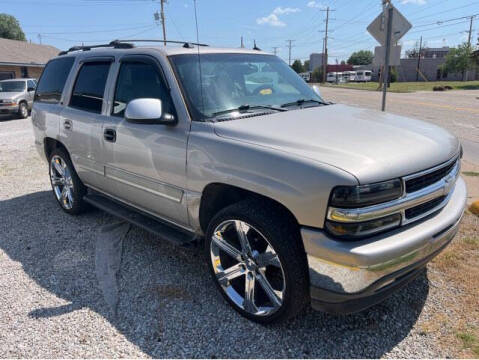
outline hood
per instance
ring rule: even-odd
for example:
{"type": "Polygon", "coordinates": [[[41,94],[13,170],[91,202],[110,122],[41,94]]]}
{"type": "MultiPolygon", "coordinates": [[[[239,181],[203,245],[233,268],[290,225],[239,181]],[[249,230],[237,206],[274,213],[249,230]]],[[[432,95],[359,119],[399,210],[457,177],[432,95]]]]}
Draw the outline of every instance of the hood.
{"type": "Polygon", "coordinates": [[[0,99],[7,99],[12,100],[23,95],[23,92],[0,92],[0,99]]]}
{"type": "Polygon", "coordinates": [[[295,110],[267,115],[220,122],[214,124],[216,135],[286,152],[340,168],[354,175],[362,184],[380,181],[411,174],[432,167],[448,160],[458,153],[460,145],[457,138],[442,128],[426,122],[382,112],[343,105],[336,104],[325,106],[295,110]]]}

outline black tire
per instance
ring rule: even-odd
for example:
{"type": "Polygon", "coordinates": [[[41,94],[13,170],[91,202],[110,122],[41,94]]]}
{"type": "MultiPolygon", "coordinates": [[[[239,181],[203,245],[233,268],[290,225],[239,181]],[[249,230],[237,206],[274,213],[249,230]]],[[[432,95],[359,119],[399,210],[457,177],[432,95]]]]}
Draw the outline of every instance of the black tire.
{"type": "MultiPolygon", "coordinates": [[[[298,223],[276,204],[267,201],[251,199],[239,202],[223,209],[210,221],[206,235],[205,250],[207,260],[214,282],[224,297],[231,305],[237,311],[243,316],[253,321],[264,324],[284,321],[295,316],[310,302],[309,289],[309,279],[306,255],[302,243],[298,223]],[[220,226],[230,220],[239,220],[252,226],[255,233],[259,231],[274,250],[279,258],[284,276],[284,290],[280,307],[272,313],[267,315],[257,315],[247,311],[237,304],[228,296],[217,278],[213,264],[212,240],[214,231],[220,226]]],[[[253,299],[257,298],[260,294],[254,289],[253,299]]],[[[246,289],[245,294],[243,305],[246,301],[246,289]]],[[[247,239],[249,235],[251,230],[247,231],[247,239]]],[[[244,278],[244,283],[246,288],[246,279],[244,278]]],[[[228,286],[232,284],[228,279],[228,286]]]]}
{"type": "Polygon", "coordinates": [[[23,102],[21,102],[19,103],[18,116],[19,118],[24,119],[28,117],[28,108],[27,103],[23,102]]]}
{"type": "Polygon", "coordinates": [[[55,148],[51,153],[49,159],[49,173],[53,194],[63,211],[71,215],[76,215],[81,213],[88,208],[87,204],[83,199],[87,192],[87,188],[80,180],[74,168],[68,153],[62,148],[55,148]],[[54,178],[59,178],[57,171],[52,169],[52,161],[60,159],[61,161],[67,169],[69,176],[66,177],[69,178],[67,183],[72,185],[71,192],[71,202],[67,200],[68,205],[61,200],[57,195],[54,182],[54,178]]]}

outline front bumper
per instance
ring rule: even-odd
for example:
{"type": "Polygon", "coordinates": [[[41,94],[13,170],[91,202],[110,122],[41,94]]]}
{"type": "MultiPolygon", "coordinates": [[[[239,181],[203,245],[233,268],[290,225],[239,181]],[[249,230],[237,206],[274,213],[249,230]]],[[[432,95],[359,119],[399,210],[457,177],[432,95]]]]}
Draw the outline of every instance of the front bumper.
{"type": "Polygon", "coordinates": [[[311,299],[313,308],[335,313],[349,313],[362,310],[382,300],[395,290],[414,278],[429,261],[448,245],[456,233],[465,208],[467,192],[463,178],[458,178],[447,205],[436,213],[416,223],[408,225],[388,233],[357,241],[339,241],[323,231],[304,227],[301,232],[308,260],[311,291],[311,299]]]}
{"type": "Polygon", "coordinates": [[[19,108],[19,107],[18,103],[17,105],[4,105],[6,106],[1,105],[0,108],[0,114],[9,114],[18,112],[19,108]]]}

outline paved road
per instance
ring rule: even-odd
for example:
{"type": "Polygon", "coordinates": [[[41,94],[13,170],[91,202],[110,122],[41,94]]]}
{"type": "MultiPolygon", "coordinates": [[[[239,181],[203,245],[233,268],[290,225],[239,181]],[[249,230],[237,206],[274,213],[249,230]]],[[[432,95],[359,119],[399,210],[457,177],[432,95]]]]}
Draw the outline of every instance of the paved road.
{"type": "MultiPolygon", "coordinates": [[[[465,152],[464,159],[479,165],[479,90],[464,90],[462,91],[399,93],[387,93],[387,111],[401,115],[413,117],[435,123],[449,130],[460,138],[465,152]]],[[[326,87],[322,87],[321,92],[324,98],[331,101],[375,109],[380,109],[382,93],[378,92],[326,87]]]]}

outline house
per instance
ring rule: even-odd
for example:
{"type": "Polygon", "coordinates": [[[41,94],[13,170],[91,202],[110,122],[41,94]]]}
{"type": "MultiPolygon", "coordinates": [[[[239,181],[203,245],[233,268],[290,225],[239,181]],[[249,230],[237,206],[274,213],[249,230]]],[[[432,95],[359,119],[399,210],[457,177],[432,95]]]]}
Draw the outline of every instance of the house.
{"type": "Polygon", "coordinates": [[[50,45],[43,45],[31,43],[24,41],[20,41],[0,38],[0,80],[15,78],[38,78],[47,62],[58,54],[60,50],[50,45]]]}

